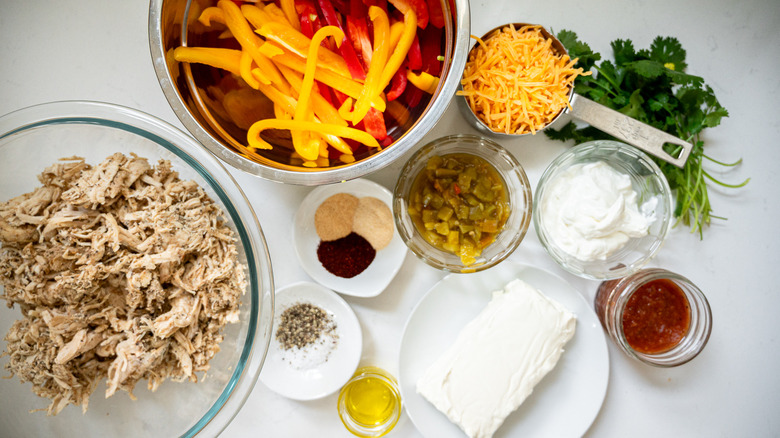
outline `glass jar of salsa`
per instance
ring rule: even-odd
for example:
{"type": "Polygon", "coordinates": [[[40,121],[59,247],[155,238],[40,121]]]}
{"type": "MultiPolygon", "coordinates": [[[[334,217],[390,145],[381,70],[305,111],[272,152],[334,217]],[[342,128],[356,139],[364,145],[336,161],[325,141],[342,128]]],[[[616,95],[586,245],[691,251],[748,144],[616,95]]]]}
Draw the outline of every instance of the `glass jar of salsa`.
{"type": "Polygon", "coordinates": [[[596,312],[604,328],[615,343],[629,356],[651,365],[665,367],[681,365],[696,357],[707,343],[711,331],[712,317],[707,299],[698,287],[685,277],[663,269],[648,268],[626,277],[602,282],[597,290],[594,304],[596,312]]]}

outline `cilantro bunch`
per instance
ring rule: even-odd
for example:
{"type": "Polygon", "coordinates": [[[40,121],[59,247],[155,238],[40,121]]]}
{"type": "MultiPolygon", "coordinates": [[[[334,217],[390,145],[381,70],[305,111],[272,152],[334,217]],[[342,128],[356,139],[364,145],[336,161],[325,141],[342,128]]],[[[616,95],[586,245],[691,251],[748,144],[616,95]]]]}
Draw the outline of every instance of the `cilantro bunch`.
{"type": "MultiPolygon", "coordinates": [[[[735,185],[719,181],[703,169],[704,158],[721,166],[733,166],[742,162],[724,163],[713,159],[704,154],[701,134],[704,128],[718,126],[722,118],[728,116],[728,112],[718,101],[711,87],[705,85],[703,78],[685,73],[686,53],[677,39],[672,37],[657,37],[648,49],[636,50],[630,40],[617,39],[611,43],[615,62],[604,60],[585,43],[578,40],[576,33],[564,29],[556,35],[567,49],[572,59],[578,58],[577,66],[594,73],[589,76],[577,76],[575,83],[575,92],[610,108],[690,142],[694,147],[683,169],[653,157],[677,195],[674,217],[702,237],[704,227],[710,224],[712,211],[707,190],[708,182],[734,188],[743,187],[750,179],[735,185]]],[[[578,127],[573,121],[558,130],[549,129],[544,131],[549,138],[562,141],[573,140],[578,143],[599,139],[613,139],[610,135],[590,126],[578,127]]],[[[670,146],[669,152],[673,157],[679,154],[678,146],[670,146]]]]}

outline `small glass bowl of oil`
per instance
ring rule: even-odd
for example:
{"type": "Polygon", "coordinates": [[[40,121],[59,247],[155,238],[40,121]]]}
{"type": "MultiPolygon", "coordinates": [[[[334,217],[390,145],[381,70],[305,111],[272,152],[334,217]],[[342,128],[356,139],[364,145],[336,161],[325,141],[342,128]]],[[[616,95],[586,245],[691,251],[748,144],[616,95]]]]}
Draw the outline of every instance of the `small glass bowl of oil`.
{"type": "Polygon", "coordinates": [[[400,418],[402,410],[402,403],[397,381],[394,377],[381,368],[370,366],[359,368],[341,390],[338,399],[338,410],[341,421],[352,434],[361,437],[380,437],[391,431],[400,418]]]}

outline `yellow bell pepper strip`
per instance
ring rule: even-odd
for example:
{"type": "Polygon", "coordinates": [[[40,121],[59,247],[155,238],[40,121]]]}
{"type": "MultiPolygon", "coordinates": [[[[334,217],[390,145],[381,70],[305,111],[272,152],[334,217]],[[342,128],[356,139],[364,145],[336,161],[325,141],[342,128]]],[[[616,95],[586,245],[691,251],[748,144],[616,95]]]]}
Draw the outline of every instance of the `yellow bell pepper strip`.
{"type": "Polygon", "coordinates": [[[262,82],[266,84],[271,84],[270,80],[261,72],[256,75],[252,75],[252,66],[253,60],[247,51],[242,51],[239,67],[240,67],[240,75],[249,86],[255,89],[258,89],[259,83],[262,82]]]}
{"type": "Polygon", "coordinates": [[[211,6],[203,10],[199,16],[198,21],[206,27],[210,27],[212,21],[223,24],[226,24],[224,15],[222,11],[219,7],[211,6]]]}
{"type": "MultiPolygon", "coordinates": [[[[314,87],[314,74],[317,66],[318,52],[321,47],[321,42],[330,36],[334,37],[338,46],[344,38],[344,32],[339,28],[335,26],[325,26],[316,32],[310,42],[307,55],[306,67],[299,93],[299,97],[295,110],[293,120],[296,122],[304,122],[310,120],[309,98],[314,87]]],[[[305,141],[302,131],[292,130],[292,138],[294,147],[304,159],[315,160],[319,148],[312,150],[316,145],[312,142],[305,141]]]]}
{"type": "Polygon", "coordinates": [[[179,62],[198,63],[205,64],[210,66],[228,71],[240,77],[240,62],[243,51],[231,49],[200,47],[186,47],[182,46],[174,49],[173,55],[175,60],[179,62]]]}
{"type": "MultiPolygon", "coordinates": [[[[307,37],[302,33],[289,26],[271,22],[263,25],[256,32],[269,40],[274,42],[283,48],[305,59],[312,40],[307,37]]],[[[318,54],[317,61],[317,67],[327,69],[346,78],[352,78],[346,63],[342,57],[326,48],[322,48],[318,54]]]]}
{"type": "Polygon", "coordinates": [[[391,51],[396,47],[399,41],[404,30],[404,21],[396,21],[391,24],[390,29],[390,47],[391,51]]]}
{"type": "Polygon", "coordinates": [[[387,87],[396,71],[398,71],[406,57],[413,42],[417,31],[417,17],[414,10],[410,9],[404,15],[403,32],[392,54],[389,58],[382,72],[380,83],[380,91],[387,87]]]}
{"type": "MultiPolygon", "coordinates": [[[[348,126],[347,121],[339,114],[338,110],[315,89],[313,88],[311,96],[311,104],[315,114],[318,117],[325,123],[329,123],[344,126],[348,126]]],[[[303,79],[301,75],[288,67],[284,66],[279,66],[280,71],[291,85],[294,90],[301,90],[303,79]]]]}
{"type": "MultiPolygon", "coordinates": [[[[283,49],[276,45],[269,42],[267,42],[259,47],[260,52],[270,59],[276,56],[281,55],[285,53],[283,49]]],[[[277,64],[277,69],[279,66],[277,64]]]]}
{"type": "MultiPolygon", "coordinates": [[[[281,92],[271,85],[260,84],[258,90],[260,91],[274,103],[275,118],[282,119],[291,120],[297,104],[296,99],[289,95],[281,92]]],[[[339,137],[335,135],[327,134],[322,134],[325,141],[339,151],[345,154],[352,154],[352,150],[349,144],[339,137]]],[[[319,123],[322,122],[328,123],[327,121],[319,119],[315,117],[314,121],[319,123]]],[[[339,126],[346,126],[346,122],[344,125],[336,125],[339,126]]]]}
{"type": "Polygon", "coordinates": [[[434,94],[439,84],[439,78],[428,73],[424,72],[417,74],[410,70],[407,73],[407,79],[415,86],[421,90],[429,94],[434,94]]]}
{"type": "Polygon", "coordinates": [[[323,123],[319,123],[312,121],[299,122],[291,120],[273,119],[264,119],[253,124],[248,131],[247,136],[248,142],[250,147],[258,149],[270,149],[273,147],[260,137],[260,133],[267,129],[298,130],[307,130],[317,132],[323,134],[328,134],[357,141],[358,142],[370,147],[379,147],[377,140],[367,133],[358,129],[323,123]]]}
{"type": "Polygon", "coordinates": [[[404,16],[409,11],[414,11],[418,19],[417,26],[422,29],[426,29],[429,19],[429,15],[428,6],[425,0],[389,0],[389,2],[399,10],[404,16]]]}
{"type": "Polygon", "coordinates": [[[300,25],[299,18],[297,12],[295,8],[294,0],[280,0],[281,8],[289,23],[295,30],[300,30],[300,25]]]}
{"type": "MultiPolygon", "coordinates": [[[[360,83],[344,77],[325,69],[317,69],[315,72],[315,79],[336,90],[344,94],[353,98],[357,98],[361,93],[364,87],[360,83]]],[[[272,57],[274,63],[286,66],[300,73],[305,72],[305,62],[298,56],[288,52],[272,57]]],[[[372,99],[370,103],[371,107],[375,108],[382,113],[385,109],[386,105],[383,99],[377,96],[372,99]]]]}
{"type": "Polygon", "coordinates": [[[380,7],[372,6],[369,9],[369,17],[373,23],[374,33],[374,48],[365,83],[362,91],[355,102],[354,109],[351,120],[355,124],[359,122],[364,118],[370,107],[370,101],[381,93],[380,82],[383,69],[384,70],[389,49],[389,36],[390,30],[389,19],[386,13],[380,7]]]}
{"type": "Polygon", "coordinates": [[[240,8],[236,4],[229,0],[219,0],[218,5],[225,15],[226,24],[236,39],[244,50],[248,51],[257,65],[279,89],[286,90],[289,86],[273,63],[258,50],[263,42],[257,35],[252,32],[249,24],[241,12],[240,8]]]}

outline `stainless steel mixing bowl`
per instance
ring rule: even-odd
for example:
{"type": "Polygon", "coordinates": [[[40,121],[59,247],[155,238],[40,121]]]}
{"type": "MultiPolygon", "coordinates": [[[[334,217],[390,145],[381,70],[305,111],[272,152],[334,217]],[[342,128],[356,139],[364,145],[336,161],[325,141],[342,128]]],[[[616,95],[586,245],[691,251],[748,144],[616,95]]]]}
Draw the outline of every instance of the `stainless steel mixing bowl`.
{"type": "Polygon", "coordinates": [[[378,152],[348,164],[322,168],[309,168],[291,165],[272,153],[265,154],[261,160],[253,161],[240,154],[234,145],[246,131],[219,122],[203,103],[202,93],[189,71],[189,64],[176,62],[171,54],[176,47],[187,44],[189,34],[187,23],[196,19],[195,8],[190,8],[192,0],[151,0],[148,25],[150,47],[154,68],[163,91],[172,108],[187,130],[203,145],[223,161],[236,168],[269,180],[300,185],[320,185],[358,178],[386,166],[417,145],[439,120],[448,106],[459,84],[470,44],[470,14],[468,0],[440,1],[446,17],[452,18],[445,21],[444,34],[445,39],[443,68],[438,88],[423,111],[401,132],[396,133],[394,143],[378,152]]]}

